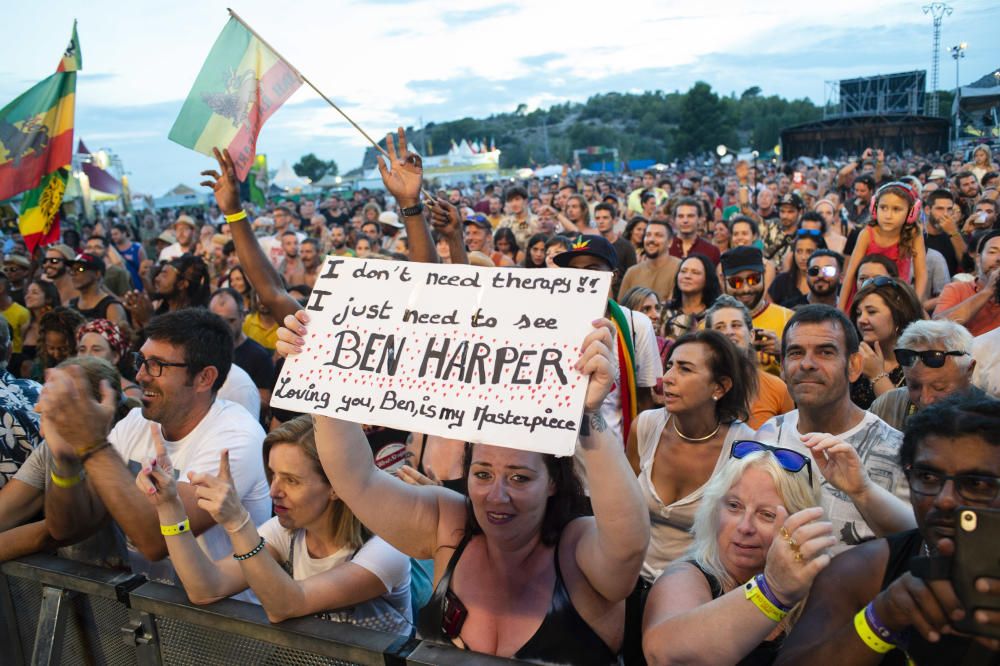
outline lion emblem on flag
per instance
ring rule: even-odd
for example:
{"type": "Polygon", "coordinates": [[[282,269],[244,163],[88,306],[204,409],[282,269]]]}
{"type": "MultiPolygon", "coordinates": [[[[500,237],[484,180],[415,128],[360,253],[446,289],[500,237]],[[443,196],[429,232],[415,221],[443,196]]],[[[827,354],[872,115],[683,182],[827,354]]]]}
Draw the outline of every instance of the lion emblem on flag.
{"type": "Polygon", "coordinates": [[[20,127],[0,117],[0,143],[6,152],[6,160],[13,160],[13,167],[20,167],[21,160],[31,152],[39,154],[46,150],[49,144],[49,129],[42,121],[41,115],[26,119],[20,127]]]}
{"type": "Polygon", "coordinates": [[[250,68],[238,73],[231,67],[229,71],[224,77],[225,91],[216,93],[202,93],[202,99],[212,111],[230,120],[235,128],[239,128],[246,123],[251,109],[257,95],[259,82],[254,71],[250,68]]]}

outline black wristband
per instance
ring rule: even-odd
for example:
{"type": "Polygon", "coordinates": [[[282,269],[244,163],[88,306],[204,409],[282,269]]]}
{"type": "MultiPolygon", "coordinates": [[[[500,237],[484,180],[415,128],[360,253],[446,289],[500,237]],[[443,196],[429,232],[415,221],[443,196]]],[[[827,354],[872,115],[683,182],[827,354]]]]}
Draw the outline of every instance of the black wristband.
{"type": "Polygon", "coordinates": [[[423,211],[423,204],[418,202],[415,206],[400,209],[400,213],[402,217],[413,217],[421,215],[423,211]]]}

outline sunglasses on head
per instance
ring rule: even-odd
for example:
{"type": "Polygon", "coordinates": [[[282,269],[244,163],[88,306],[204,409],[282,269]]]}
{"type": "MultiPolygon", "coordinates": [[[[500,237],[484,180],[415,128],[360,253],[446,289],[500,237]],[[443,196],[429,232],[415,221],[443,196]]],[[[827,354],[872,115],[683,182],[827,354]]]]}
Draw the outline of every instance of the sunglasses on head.
{"type": "Polygon", "coordinates": [[[731,451],[731,458],[740,459],[757,452],[770,452],[782,468],[791,473],[796,473],[806,468],[810,485],[814,484],[810,460],[803,454],[787,448],[776,447],[752,440],[739,440],[733,443],[731,451]]]}
{"type": "Polygon", "coordinates": [[[817,277],[822,276],[828,278],[833,278],[837,275],[838,269],[834,266],[812,266],[807,269],[807,275],[811,277],[817,277]]]}
{"type": "Polygon", "coordinates": [[[861,284],[861,290],[866,289],[871,286],[878,287],[882,287],[888,285],[894,286],[897,284],[894,278],[884,275],[880,275],[875,277],[867,279],[861,284]]]}
{"type": "Polygon", "coordinates": [[[743,288],[744,284],[751,287],[755,286],[761,283],[763,279],[763,273],[753,273],[744,277],[735,276],[725,278],[730,287],[734,289],[739,289],[743,288]]]}
{"type": "Polygon", "coordinates": [[[894,350],[896,358],[899,364],[904,367],[912,367],[916,362],[918,358],[922,361],[925,366],[929,368],[939,368],[943,367],[947,356],[962,356],[967,355],[967,352],[959,351],[946,351],[932,350],[918,351],[902,348],[898,348],[894,350]]]}
{"type": "Polygon", "coordinates": [[[817,238],[822,236],[822,232],[817,229],[811,229],[801,228],[797,230],[796,235],[799,237],[806,237],[817,238]]]}

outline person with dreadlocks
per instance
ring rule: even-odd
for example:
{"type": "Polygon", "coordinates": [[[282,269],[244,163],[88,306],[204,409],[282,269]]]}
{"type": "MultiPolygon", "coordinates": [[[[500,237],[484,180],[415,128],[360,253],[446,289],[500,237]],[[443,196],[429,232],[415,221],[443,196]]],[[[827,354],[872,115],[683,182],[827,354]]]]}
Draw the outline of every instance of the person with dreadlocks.
{"type": "MultiPolygon", "coordinates": [[[[618,441],[623,442],[638,412],[654,407],[652,391],[662,373],[655,333],[650,319],[643,314],[618,305],[609,295],[606,317],[614,323],[615,335],[611,352],[617,360],[618,376],[609,394],[604,401],[601,412],[618,441]]],[[[615,273],[617,257],[614,247],[602,236],[578,236],[569,250],[552,257],[556,266],[615,273]]]]}

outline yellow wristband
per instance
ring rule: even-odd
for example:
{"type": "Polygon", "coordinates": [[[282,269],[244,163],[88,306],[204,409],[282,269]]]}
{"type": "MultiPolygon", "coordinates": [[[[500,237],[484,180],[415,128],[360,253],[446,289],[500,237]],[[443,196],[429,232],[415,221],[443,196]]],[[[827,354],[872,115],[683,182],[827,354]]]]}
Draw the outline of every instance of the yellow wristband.
{"type": "Polygon", "coordinates": [[[161,534],[165,536],[171,536],[180,534],[191,531],[189,518],[187,518],[179,523],[172,525],[160,525],[161,534]]]}
{"type": "Polygon", "coordinates": [[[892,651],[896,646],[883,640],[870,626],[865,615],[865,610],[863,607],[854,617],[854,624],[856,632],[861,640],[873,651],[877,653],[882,654],[892,651]]]}
{"type": "Polygon", "coordinates": [[[246,219],[248,217],[244,209],[237,213],[230,215],[223,215],[227,223],[230,223],[246,219]]]}
{"type": "Polygon", "coordinates": [[[82,474],[79,473],[74,476],[68,477],[62,477],[56,474],[54,470],[50,470],[50,478],[55,485],[60,488],[70,488],[76,485],[82,481],[82,474]]]}
{"type": "Polygon", "coordinates": [[[775,622],[779,622],[784,619],[787,614],[776,606],[765,596],[758,586],[755,579],[752,579],[744,585],[746,598],[750,601],[767,617],[775,622]]]}

